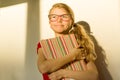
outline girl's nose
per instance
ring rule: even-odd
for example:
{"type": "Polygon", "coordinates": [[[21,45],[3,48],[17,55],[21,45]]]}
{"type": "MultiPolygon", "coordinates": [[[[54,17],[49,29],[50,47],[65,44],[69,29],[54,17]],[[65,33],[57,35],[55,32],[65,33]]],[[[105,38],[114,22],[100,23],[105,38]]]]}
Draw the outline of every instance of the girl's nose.
{"type": "Polygon", "coordinates": [[[61,22],[62,21],[62,17],[60,15],[57,20],[57,22],[61,22]]]}

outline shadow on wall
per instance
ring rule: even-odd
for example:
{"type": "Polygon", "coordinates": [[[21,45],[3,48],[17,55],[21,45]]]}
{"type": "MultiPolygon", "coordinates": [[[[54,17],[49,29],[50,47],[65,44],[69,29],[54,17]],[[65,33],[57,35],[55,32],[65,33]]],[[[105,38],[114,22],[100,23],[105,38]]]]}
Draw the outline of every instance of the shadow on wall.
{"type": "Polygon", "coordinates": [[[85,21],[80,21],[76,23],[80,24],[82,27],[83,25],[83,27],[86,31],[90,37],[93,41],[95,46],[95,51],[97,55],[97,58],[95,62],[96,65],[99,73],[99,80],[113,80],[111,75],[107,68],[107,63],[104,61],[106,61],[106,57],[104,49],[99,45],[97,40],[96,39],[91,33],[92,33],[90,29],[90,25],[85,21]]]}
{"type": "Polygon", "coordinates": [[[39,0],[29,0],[27,1],[28,5],[28,9],[27,14],[28,12],[27,17],[27,29],[26,33],[27,31],[26,36],[26,50],[25,54],[26,52],[25,57],[25,66],[26,76],[25,74],[26,79],[24,80],[35,80],[33,79],[37,80],[40,80],[41,78],[40,74],[37,68],[37,56],[36,47],[39,40],[39,33],[40,33],[39,29],[40,21],[39,16],[40,18],[39,13],[40,15],[39,10],[40,10],[39,7],[39,0]]]}

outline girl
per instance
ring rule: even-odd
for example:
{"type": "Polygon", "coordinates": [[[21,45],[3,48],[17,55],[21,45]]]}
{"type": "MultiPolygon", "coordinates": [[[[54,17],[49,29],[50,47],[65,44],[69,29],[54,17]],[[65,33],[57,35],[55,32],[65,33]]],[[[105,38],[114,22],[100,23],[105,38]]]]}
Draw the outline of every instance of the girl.
{"type": "Polygon", "coordinates": [[[85,31],[80,25],[76,24],[74,24],[74,14],[72,10],[68,5],[61,3],[56,3],[58,4],[54,4],[52,8],[51,8],[48,16],[49,18],[49,23],[51,28],[54,32],[56,37],[71,34],[69,33],[74,33],[76,36],[78,43],[82,46],[78,46],[78,48],[73,48],[75,49],[71,50],[70,54],[62,57],[62,58],[53,59],[49,59],[49,60],[44,57],[46,56],[44,56],[39,42],[38,46],[38,60],[37,62],[39,71],[43,74],[43,76],[44,80],[60,80],[63,78],[70,78],[76,80],[97,80],[98,76],[98,72],[94,63],[94,61],[96,58],[96,56],[94,50],[94,46],[88,35],[87,35],[85,31]],[[71,62],[75,61],[76,60],[82,60],[84,64],[85,67],[86,65],[86,70],[82,71],[74,71],[70,70],[62,69],[63,66],[71,62]],[[48,74],[49,78],[47,76],[46,78],[46,73],[48,74]]]}

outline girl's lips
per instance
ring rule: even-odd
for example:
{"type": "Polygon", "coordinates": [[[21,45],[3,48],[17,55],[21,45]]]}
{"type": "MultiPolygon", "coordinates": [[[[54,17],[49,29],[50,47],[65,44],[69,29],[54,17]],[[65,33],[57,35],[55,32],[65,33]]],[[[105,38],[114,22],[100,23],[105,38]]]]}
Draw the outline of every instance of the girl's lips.
{"type": "Polygon", "coordinates": [[[54,26],[64,26],[60,24],[56,25],[54,26]]]}

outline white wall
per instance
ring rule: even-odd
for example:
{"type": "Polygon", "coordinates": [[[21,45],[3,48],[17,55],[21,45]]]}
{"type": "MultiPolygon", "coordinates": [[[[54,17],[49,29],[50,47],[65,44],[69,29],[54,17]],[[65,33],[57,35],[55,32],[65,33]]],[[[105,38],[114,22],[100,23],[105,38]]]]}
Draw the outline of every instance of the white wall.
{"type": "Polygon", "coordinates": [[[0,80],[23,80],[24,78],[24,71],[25,55],[25,46],[26,30],[26,24],[27,8],[27,3],[23,3],[21,4],[12,6],[1,8],[0,9],[0,80]]]}
{"type": "Polygon", "coordinates": [[[40,24],[39,17],[39,0],[30,0],[24,1],[26,0],[20,1],[22,2],[15,0],[10,1],[8,0],[0,0],[0,76],[0,80],[36,80],[40,80],[41,78],[41,76],[37,68],[37,51],[36,51],[38,40],[39,42],[39,33],[40,35],[39,28],[39,22],[40,24]],[[1,6],[2,3],[3,6],[1,6]]]}
{"type": "Polygon", "coordinates": [[[63,2],[68,4],[74,10],[75,16],[75,20],[76,22],[80,20],[82,20],[86,21],[90,24],[93,34],[99,43],[105,51],[107,53],[105,53],[108,60],[108,69],[113,78],[113,80],[120,80],[120,74],[119,70],[120,65],[119,61],[120,61],[119,57],[120,55],[120,48],[119,50],[120,45],[119,40],[120,42],[120,35],[119,37],[120,31],[119,33],[120,27],[120,1],[118,0],[84,0],[41,0],[40,5],[41,11],[40,15],[41,23],[41,39],[50,38],[50,37],[54,37],[53,33],[49,26],[48,17],[48,12],[52,5],[57,2],[63,2]]]}

